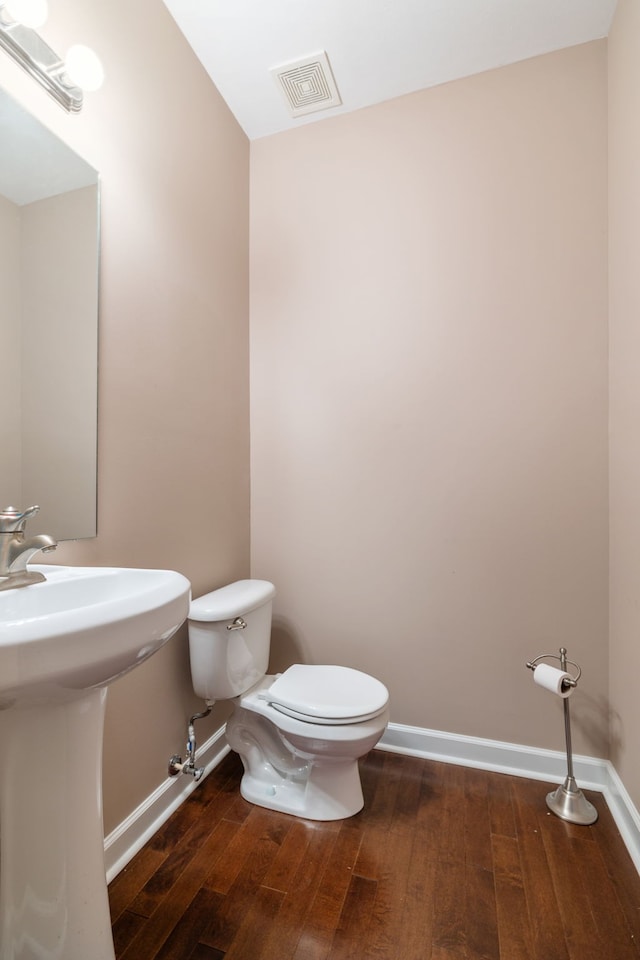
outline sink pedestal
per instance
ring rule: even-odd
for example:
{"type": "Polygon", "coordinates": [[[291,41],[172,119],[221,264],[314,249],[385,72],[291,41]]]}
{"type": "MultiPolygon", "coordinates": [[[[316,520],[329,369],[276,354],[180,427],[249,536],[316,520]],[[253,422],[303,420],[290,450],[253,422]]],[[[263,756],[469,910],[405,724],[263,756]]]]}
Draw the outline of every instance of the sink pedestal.
{"type": "Polygon", "coordinates": [[[114,960],[105,871],[102,813],[102,744],[107,685],[144,663],[173,636],[189,614],[190,582],[176,571],[131,568],[38,566],[46,580],[28,586],[0,591],[0,960],[114,960]]]}
{"type": "Polygon", "coordinates": [[[81,690],[71,699],[32,704],[25,700],[0,710],[0,960],[115,960],[105,874],[102,811],[102,750],[104,717],[107,689],[81,690]]]}

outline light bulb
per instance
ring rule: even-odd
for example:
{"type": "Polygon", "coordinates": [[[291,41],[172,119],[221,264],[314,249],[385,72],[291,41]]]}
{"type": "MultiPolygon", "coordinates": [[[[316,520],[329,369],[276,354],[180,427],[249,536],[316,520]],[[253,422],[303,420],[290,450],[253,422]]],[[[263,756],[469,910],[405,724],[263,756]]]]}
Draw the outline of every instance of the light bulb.
{"type": "Polygon", "coordinates": [[[29,28],[36,29],[40,27],[45,23],[48,13],[48,7],[47,0],[9,0],[5,4],[5,8],[13,20],[18,22],[29,28]]]}
{"type": "Polygon", "coordinates": [[[100,60],[93,50],[83,45],[74,45],[69,50],[65,58],[66,72],[67,77],[77,86],[86,91],[94,91],[100,88],[104,80],[104,71],[100,60]]]}

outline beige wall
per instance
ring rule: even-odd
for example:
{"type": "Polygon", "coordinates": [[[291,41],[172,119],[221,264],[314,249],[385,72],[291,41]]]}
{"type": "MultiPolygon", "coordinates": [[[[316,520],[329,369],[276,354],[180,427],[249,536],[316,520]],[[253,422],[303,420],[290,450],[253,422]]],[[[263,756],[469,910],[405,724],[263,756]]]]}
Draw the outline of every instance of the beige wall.
{"type": "MultiPolygon", "coordinates": [[[[20,275],[20,209],[0,194],[0,288],[2,295],[0,310],[0,341],[4,356],[20,356],[20,326],[21,304],[20,275]]],[[[20,420],[13,413],[20,408],[21,378],[19,365],[4,364],[0,384],[0,476],[0,500],[5,500],[0,506],[7,506],[21,489],[21,453],[20,420]]]]}
{"type": "Polygon", "coordinates": [[[610,505],[611,527],[610,554],[610,663],[611,681],[612,759],[636,805],[640,809],[640,699],[638,695],[638,678],[640,674],[640,610],[639,603],[640,565],[640,331],[640,277],[638,271],[638,256],[640,249],[640,6],[636,0],[620,0],[609,41],[609,99],[610,135],[609,145],[610,263],[610,505]]]}
{"type": "MultiPolygon", "coordinates": [[[[58,562],[176,568],[192,580],[195,595],[249,572],[248,335],[248,142],[176,28],[164,5],[154,0],[102,2],[98,0],[56,0],[43,35],[59,51],[80,40],[94,47],[103,60],[107,79],[101,92],[89,96],[80,116],[68,116],[5,56],[0,57],[0,82],[102,174],[102,231],[100,349],[98,538],[59,548],[58,562]]],[[[187,717],[199,704],[191,691],[185,629],[155,657],[110,689],[105,744],[105,828],[109,832],[165,779],[169,755],[184,748],[187,717]]],[[[202,731],[203,738],[225,715],[222,708],[202,731]]]]}
{"type": "Polygon", "coordinates": [[[561,704],[533,686],[525,659],[565,644],[584,669],[584,680],[573,707],[575,749],[606,756],[608,716],[607,585],[606,44],[598,41],[253,142],[251,175],[252,571],[277,583],[275,664],[294,658],[348,664],[373,673],[389,685],[394,722],[552,748],[564,747],[561,704]]]}

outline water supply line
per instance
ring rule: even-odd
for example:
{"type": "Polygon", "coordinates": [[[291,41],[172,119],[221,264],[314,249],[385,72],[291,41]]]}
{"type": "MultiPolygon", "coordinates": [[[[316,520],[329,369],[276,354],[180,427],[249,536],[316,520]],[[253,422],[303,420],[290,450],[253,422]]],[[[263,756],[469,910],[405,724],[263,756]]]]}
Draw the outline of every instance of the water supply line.
{"type": "Polygon", "coordinates": [[[176,776],[181,773],[192,775],[196,782],[200,780],[204,773],[204,767],[196,767],[196,744],[195,729],[194,725],[196,720],[206,718],[211,712],[212,708],[212,704],[207,704],[207,709],[203,712],[193,714],[190,718],[188,726],[188,736],[186,746],[186,756],[183,763],[182,757],[178,755],[174,755],[170,758],[168,766],[168,772],[169,776],[176,776]]]}

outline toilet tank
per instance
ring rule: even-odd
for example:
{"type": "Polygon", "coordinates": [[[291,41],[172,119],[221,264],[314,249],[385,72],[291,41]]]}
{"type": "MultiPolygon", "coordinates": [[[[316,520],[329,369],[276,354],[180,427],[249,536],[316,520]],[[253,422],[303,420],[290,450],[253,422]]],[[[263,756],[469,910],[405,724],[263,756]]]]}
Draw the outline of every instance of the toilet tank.
{"type": "Polygon", "coordinates": [[[262,580],[240,580],[191,601],[188,618],[188,626],[192,684],[197,695],[208,701],[231,699],[247,691],[267,673],[269,659],[272,607],[275,588],[270,582],[262,580]]]}

